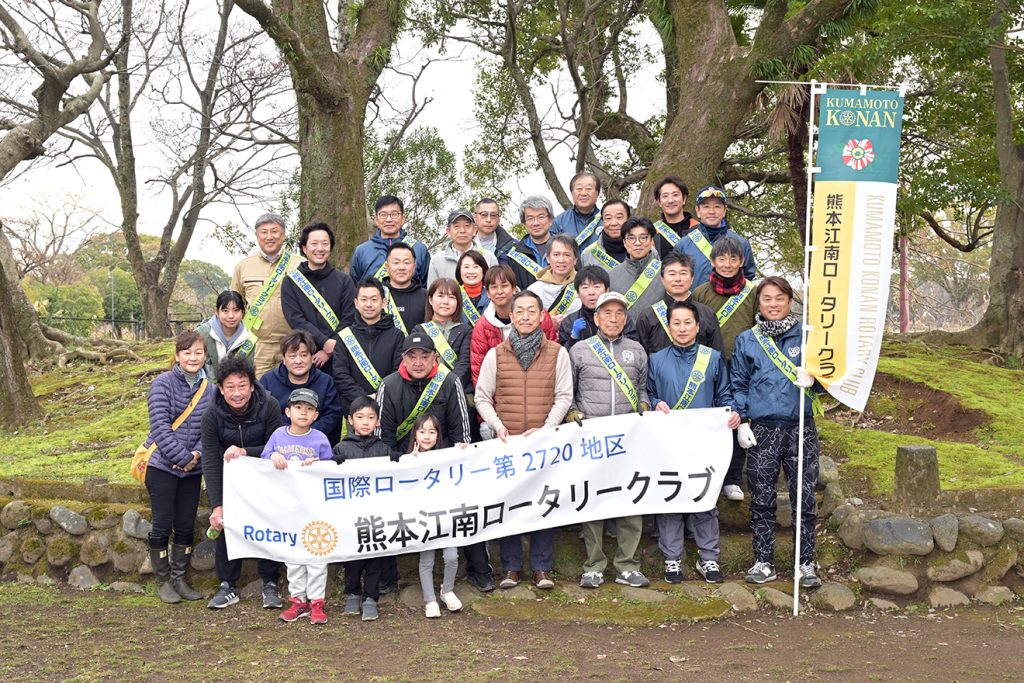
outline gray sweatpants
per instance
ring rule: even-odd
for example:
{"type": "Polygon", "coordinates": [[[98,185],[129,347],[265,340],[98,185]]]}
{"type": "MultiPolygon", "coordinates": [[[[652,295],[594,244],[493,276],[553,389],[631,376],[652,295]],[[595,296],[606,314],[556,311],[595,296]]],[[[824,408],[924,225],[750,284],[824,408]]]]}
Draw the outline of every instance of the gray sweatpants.
{"type": "MultiPolygon", "coordinates": [[[[435,550],[430,550],[419,553],[419,576],[425,603],[437,601],[433,581],[433,572],[435,560],[435,550]]],[[[442,549],[442,557],[444,562],[443,579],[440,592],[445,593],[453,591],[458,565],[458,547],[447,547],[442,549]]]]}
{"type": "Polygon", "coordinates": [[[719,561],[720,553],[720,537],[717,507],[705,512],[684,514],[678,513],[657,514],[656,519],[659,535],[659,547],[666,560],[683,560],[685,531],[689,529],[694,538],[701,561],[719,561]]]}

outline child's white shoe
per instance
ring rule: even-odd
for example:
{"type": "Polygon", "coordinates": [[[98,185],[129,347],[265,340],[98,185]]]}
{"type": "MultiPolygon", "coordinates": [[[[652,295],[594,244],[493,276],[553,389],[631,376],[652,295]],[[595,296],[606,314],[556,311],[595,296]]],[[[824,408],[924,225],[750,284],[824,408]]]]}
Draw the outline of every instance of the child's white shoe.
{"type": "Polygon", "coordinates": [[[438,618],[442,615],[438,604],[436,601],[432,601],[425,604],[425,614],[426,618],[438,618]]]}
{"type": "Polygon", "coordinates": [[[453,592],[441,593],[440,598],[450,612],[458,612],[463,608],[463,604],[456,594],[453,592]]]}

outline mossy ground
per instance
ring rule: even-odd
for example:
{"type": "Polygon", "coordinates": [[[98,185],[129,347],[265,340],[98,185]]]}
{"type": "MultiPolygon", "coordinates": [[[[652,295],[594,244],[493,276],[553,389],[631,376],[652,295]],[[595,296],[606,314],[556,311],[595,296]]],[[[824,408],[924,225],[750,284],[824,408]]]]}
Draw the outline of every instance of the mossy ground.
{"type": "MultiPolygon", "coordinates": [[[[967,489],[1024,487],[1024,403],[1019,399],[1024,393],[1024,372],[1018,369],[1002,368],[977,361],[967,348],[932,347],[919,343],[885,343],[879,365],[879,372],[920,383],[953,396],[966,408],[982,410],[990,419],[973,431],[974,443],[939,440],[850,426],[848,421],[818,420],[824,452],[836,458],[845,474],[866,479],[873,495],[888,495],[892,492],[896,449],[898,445],[925,444],[937,447],[942,489],[967,489]]],[[[873,395],[868,408],[879,414],[889,414],[914,408],[891,396],[873,395]]]]}

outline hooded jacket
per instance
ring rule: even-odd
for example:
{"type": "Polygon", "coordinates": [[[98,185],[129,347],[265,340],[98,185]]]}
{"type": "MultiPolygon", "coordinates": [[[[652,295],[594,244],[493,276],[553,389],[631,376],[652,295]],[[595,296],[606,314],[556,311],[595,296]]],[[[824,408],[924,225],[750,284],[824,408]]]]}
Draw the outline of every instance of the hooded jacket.
{"type": "MultiPolygon", "coordinates": [[[[428,287],[436,280],[442,278],[455,279],[456,268],[461,254],[455,250],[453,244],[449,241],[443,248],[436,251],[431,255],[431,259],[428,276],[426,282],[428,287]]],[[[489,268],[499,263],[494,253],[482,247],[477,239],[474,239],[470,249],[482,254],[489,268]]]]}
{"type": "MultiPolygon", "coordinates": [[[[548,266],[547,250],[550,245],[550,239],[542,245],[536,245],[531,237],[528,235],[514,244],[514,249],[528,258],[536,264],[538,271],[548,266]]],[[[505,263],[511,267],[515,275],[518,289],[523,290],[527,289],[538,278],[535,274],[529,271],[514,259],[506,255],[505,263]]]]}
{"type": "Polygon", "coordinates": [[[264,448],[273,433],[281,424],[281,410],[277,400],[257,383],[247,408],[240,414],[233,413],[218,390],[209,410],[203,415],[201,428],[204,457],[204,476],[211,507],[220,507],[223,503],[223,484],[224,452],[230,445],[244,448],[248,457],[260,458],[264,448]]]}
{"type": "MultiPolygon", "coordinates": [[[[644,259],[636,260],[629,258],[617,267],[611,270],[609,274],[611,290],[619,293],[625,296],[651,261],[659,258],[657,251],[653,247],[651,251],[644,259]]],[[[647,287],[633,305],[629,307],[629,316],[635,319],[644,309],[655,303],[665,295],[664,287],[660,277],[660,268],[647,287]]]]}
{"type": "MultiPolygon", "coordinates": [[[[350,269],[349,273],[354,281],[358,283],[364,279],[373,276],[385,261],[388,248],[395,242],[402,240],[406,237],[407,233],[405,229],[401,229],[397,238],[384,238],[378,228],[370,239],[357,246],[352,252],[350,269]]],[[[417,239],[413,245],[416,266],[414,279],[425,283],[429,272],[430,255],[426,245],[417,239]]]]}
{"type": "Polygon", "coordinates": [[[174,431],[170,426],[182,414],[193,398],[201,383],[201,377],[192,387],[176,362],[172,369],[159,375],[153,382],[147,400],[150,430],[144,445],[149,446],[155,441],[157,445],[149,461],[149,466],[182,477],[201,475],[204,461],[201,457],[195,468],[187,472],[173,469],[174,466],[183,467],[193,460],[192,451],[203,452],[200,436],[202,418],[216,390],[209,378],[203,395],[187,419],[174,431]]]}
{"type": "MultiPolygon", "coordinates": [[[[566,288],[573,285],[576,275],[576,270],[572,270],[564,280],[560,281],[552,274],[550,265],[540,271],[535,282],[528,287],[528,291],[534,292],[540,297],[545,309],[550,313],[555,303],[560,302],[566,288]]],[[[575,295],[575,289],[573,288],[573,299],[565,313],[571,313],[577,311],[581,306],[579,297],[575,295]]]]}
{"type": "MultiPolygon", "coordinates": [[[[401,360],[401,346],[406,336],[395,326],[391,315],[385,314],[376,323],[368,324],[360,319],[351,326],[352,332],[379,377],[383,378],[395,371],[401,360]]],[[[333,357],[333,372],[335,385],[339,396],[341,415],[347,415],[350,402],[360,396],[372,394],[376,391],[365,377],[346,346],[342,341],[335,346],[333,357]]]]}
{"type": "MultiPolygon", "coordinates": [[[[228,347],[218,335],[213,332],[213,322],[216,318],[215,314],[208,320],[199,325],[196,330],[204,339],[206,347],[207,355],[204,367],[208,380],[212,383],[214,380],[216,369],[222,359],[237,354],[244,343],[248,335],[247,331],[237,334],[228,347]]],[[[239,328],[243,329],[244,325],[239,321],[239,328]]],[[[252,352],[250,356],[255,353],[255,346],[252,352]]]]}
{"type": "MultiPolygon", "coordinates": [[[[665,401],[671,409],[679,401],[685,390],[697,356],[698,347],[702,345],[696,342],[687,347],[671,345],[650,356],[648,379],[648,391],[653,408],[661,401],[665,401]]],[[[736,404],[730,389],[728,368],[720,352],[712,349],[705,378],[687,408],[729,407],[736,411],[736,404]]]]}
{"type": "MultiPolygon", "coordinates": [[[[471,375],[474,386],[477,382],[481,365],[488,351],[502,343],[508,336],[513,328],[511,323],[504,323],[497,318],[493,304],[489,303],[482,316],[473,329],[470,346],[471,354],[471,375]]],[[[546,338],[552,341],[557,341],[557,334],[550,316],[545,309],[542,313],[541,327],[546,338]]]]}
{"type": "Polygon", "coordinates": [[[297,270],[304,275],[332,309],[339,322],[338,328],[332,328],[296,283],[289,278],[285,279],[281,287],[282,305],[285,318],[292,329],[308,331],[313,337],[318,347],[311,352],[319,351],[329,339],[336,338],[336,332],[352,324],[357,316],[354,305],[357,293],[351,276],[329,264],[318,270],[311,270],[307,262],[302,262],[297,270]]]}
{"type": "MultiPolygon", "coordinates": [[[[652,305],[640,311],[636,318],[636,328],[639,335],[639,339],[649,356],[673,344],[652,305]]],[[[696,342],[722,352],[724,347],[721,331],[714,311],[704,304],[693,300],[692,295],[689,299],[697,308],[700,320],[696,342]]],[[[670,306],[674,299],[666,293],[662,300],[666,307],[670,306]]]]}
{"type": "Polygon", "coordinates": [[[339,439],[342,416],[338,394],[332,376],[315,367],[311,367],[305,384],[295,384],[290,381],[287,369],[283,363],[259,379],[259,384],[269,391],[281,406],[281,423],[286,426],[291,424],[290,419],[283,413],[292,390],[302,388],[309,389],[316,393],[319,401],[318,411],[319,417],[310,425],[327,436],[333,446],[339,439]]]}
{"type": "MultiPolygon", "coordinates": [[[[425,388],[437,372],[437,365],[425,378],[415,379],[409,375],[403,363],[397,371],[385,377],[377,393],[377,400],[380,411],[380,424],[379,433],[385,444],[406,453],[414,435],[412,431],[399,441],[396,430],[412,412],[425,388]]],[[[449,373],[442,383],[435,397],[425,412],[436,417],[440,425],[439,443],[442,447],[456,443],[469,443],[470,431],[468,407],[461,383],[454,373],[449,373]]]]}
{"type": "MultiPolygon", "coordinates": [[[[737,410],[743,419],[775,427],[791,427],[799,424],[799,398],[801,389],[792,382],[775,365],[762,348],[752,330],[748,329],[737,336],[730,366],[730,384],[737,410]]],[[[798,322],[774,341],[786,359],[795,366],[799,367],[801,360],[801,337],[800,326],[798,322]]],[[[805,402],[805,424],[813,424],[812,402],[808,398],[805,402]]]]}
{"type": "MultiPolygon", "coordinates": [[[[474,390],[471,375],[470,352],[471,337],[473,328],[464,322],[458,322],[440,325],[447,341],[458,357],[452,369],[462,382],[463,390],[465,394],[472,394],[474,390]]],[[[410,334],[417,332],[426,334],[425,323],[417,326],[410,334]]],[[[439,359],[441,354],[438,350],[439,359]]]]}
{"type": "MultiPolygon", "coordinates": [[[[626,394],[618,385],[607,368],[586,342],[575,345],[569,353],[572,369],[574,389],[574,399],[572,408],[581,412],[588,418],[623,414],[635,412],[626,394]]],[[[648,397],[648,362],[647,355],[639,343],[622,335],[612,341],[598,331],[597,336],[632,383],[639,404],[650,404],[648,397]]]]}
{"type": "Polygon", "coordinates": [[[411,329],[425,320],[427,295],[427,290],[421,285],[419,280],[414,278],[406,288],[399,288],[391,283],[390,278],[384,278],[382,283],[385,287],[388,295],[393,301],[407,332],[411,332],[411,329]]]}

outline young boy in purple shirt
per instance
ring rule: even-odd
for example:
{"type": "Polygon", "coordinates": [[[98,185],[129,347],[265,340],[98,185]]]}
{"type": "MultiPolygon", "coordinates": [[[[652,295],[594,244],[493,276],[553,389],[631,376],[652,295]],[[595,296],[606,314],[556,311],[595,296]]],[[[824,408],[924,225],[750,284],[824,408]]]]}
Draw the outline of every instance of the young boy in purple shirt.
{"type": "MultiPolygon", "coordinates": [[[[326,436],[311,426],[318,417],[318,395],[310,389],[300,388],[291,392],[284,411],[291,423],[274,431],[260,456],[271,461],[277,470],[287,469],[290,464],[306,466],[321,460],[329,460],[332,456],[331,446],[326,436]]],[[[304,616],[309,616],[311,624],[323,624],[328,622],[324,607],[328,569],[327,563],[298,564],[286,563],[291,606],[280,614],[280,618],[287,622],[293,622],[304,616]]]]}

